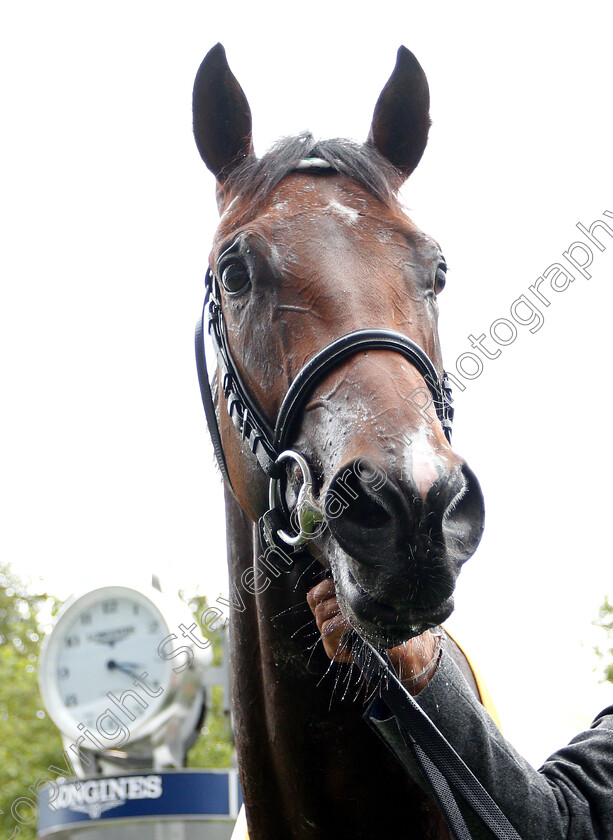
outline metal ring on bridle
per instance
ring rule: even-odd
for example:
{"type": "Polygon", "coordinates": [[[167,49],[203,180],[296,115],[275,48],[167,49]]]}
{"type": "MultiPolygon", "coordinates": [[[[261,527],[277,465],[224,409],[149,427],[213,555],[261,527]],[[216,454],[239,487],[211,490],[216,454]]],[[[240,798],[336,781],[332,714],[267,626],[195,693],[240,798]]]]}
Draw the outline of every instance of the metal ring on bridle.
{"type": "MultiPolygon", "coordinates": [[[[309,465],[305,458],[299,453],[293,450],[283,450],[276,459],[275,466],[292,459],[298,466],[302,474],[303,482],[299,491],[294,512],[299,529],[297,533],[293,535],[282,529],[277,530],[278,537],[285,543],[293,547],[299,546],[315,536],[317,524],[323,521],[323,514],[315,499],[313,492],[313,480],[309,465]]],[[[274,509],[277,504],[278,479],[271,477],[269,485],[269,508],[274,509]]]]}

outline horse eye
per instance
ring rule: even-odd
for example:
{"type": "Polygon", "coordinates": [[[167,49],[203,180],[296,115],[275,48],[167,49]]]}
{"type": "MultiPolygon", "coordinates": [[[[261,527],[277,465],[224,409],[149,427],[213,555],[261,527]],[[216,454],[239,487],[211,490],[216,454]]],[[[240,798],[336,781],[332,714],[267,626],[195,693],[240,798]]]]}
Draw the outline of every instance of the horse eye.
{"type": "Polygon", "coordinates": [[[226,262],[221,271],[221,275],[220,280],[225,290],[231,295],[238,295],[246,292],[250,284],[250,276],[244,264],[238,261],[226,262]]]}
{"type": "Polygon", "coordinates": [[[435,294],[439,294],[444,288],[446,283],[446,275],[447,267],[445,263],[442,263],[438,265],[435,277],[434,288],[435,294]]]}

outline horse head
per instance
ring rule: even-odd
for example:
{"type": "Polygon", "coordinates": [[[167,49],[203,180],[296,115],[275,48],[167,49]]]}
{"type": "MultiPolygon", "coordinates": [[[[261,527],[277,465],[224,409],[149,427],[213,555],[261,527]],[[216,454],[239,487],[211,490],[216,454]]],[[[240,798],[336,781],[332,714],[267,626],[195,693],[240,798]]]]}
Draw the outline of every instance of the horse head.
{"type": "MultiPolygon", "coordinates": [[[[361,145],[341,140],[315,141],[309,133],[282,141],[259,160],[253,152],[250,104],[228,65],[223,47],[216,45],[205,58],[197,74],[194,90],[194,132],[200,155],[217,180],[217,198],[221,216],[210,258],[229,351],[249,397],[273,430],[288,390],[311,360],[343,336],[371,330],[404,336],[415,355],[374,342],[351,350],[320,371],[286,432],[292,449],[305,460],[286,459],[280,490],[287,511],[299,510],[305,462],[312,473],[311,505],[321,520],[305,547],[333,574],[341,610],[360,633],[379,646],[390,647],[443,621],[452,612],[454,586],[462,565],[476,550],[483,528],[483,498],[476,476],[450,445],[441,415],[443,366],[437,329],[438,297],[445,284],[446,263],[438,243],[415,226],[402,209],[397,192],[419,162],[426,145],[430,123],[428,83],[414,55],[401,46],[395,68],[377,101],[367,141],[361,145]]],[[[243,435],[239,435],[222,400],[218,405],[220,431],[231,483],[241,507],[257,522],[267,508],[267,479],[243,435]]]]}

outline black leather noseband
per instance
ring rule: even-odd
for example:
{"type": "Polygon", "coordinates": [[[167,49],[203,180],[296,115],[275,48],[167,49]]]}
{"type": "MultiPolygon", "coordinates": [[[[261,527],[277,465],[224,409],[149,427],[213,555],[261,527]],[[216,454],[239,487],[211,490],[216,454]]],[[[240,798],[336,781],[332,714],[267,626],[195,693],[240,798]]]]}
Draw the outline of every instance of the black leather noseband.
{"type": "Polygon", "coordinates": [[[289,445],[292,427],[303,408],[307,398],[317,384],[345,359],[352,355],[370,350],[391,350],[404,356],[422,375],[428,387],[445,434],[449,441],[451,436],[453,409],[451,405],[451,389],[445,373],[440,380],[430,359],[420,346],[404,335],[395,331],[384,329],[364,329],[351,332],[340,337],[322,349],[304,365],[291,384],[280,408],[275,428],[273,446],[279,453],[289,445]]]}
{"type": "MultiPolygon", "coordinates": [[[[205,354],[204,335],[207,327],[217,354],[219,396],[226,400],[228,414],[267,477],[272,480],[279,479],[285,472],[284,459],[280,457],[290,444],[292,432],[312,391],[333,369],[350,356],[370,350],[389,350],[400,354],[410,362],[424,378],[446,437],[450,441],[453,415],[450,386],[446,373],[439,377],[430,358],[420,346],[403,334],[387,329],[362,329],[345,334],[324,347],[303,366],[291,384],[282,402],[274,429],[249,392],[238,371],[229,345],[218,280],[209,268],[205,277],[206,292],[202,315],[196,327],[196,358],[202,400],[219,469],[230,491],[234,493],[225,459],[214,402],[210,387],[205,354]]],[[[260,530],[266,543],[290,523],[283,492],[277,495],[279,506],[271,503],[271,509],[264,515],[260,530]]]]}

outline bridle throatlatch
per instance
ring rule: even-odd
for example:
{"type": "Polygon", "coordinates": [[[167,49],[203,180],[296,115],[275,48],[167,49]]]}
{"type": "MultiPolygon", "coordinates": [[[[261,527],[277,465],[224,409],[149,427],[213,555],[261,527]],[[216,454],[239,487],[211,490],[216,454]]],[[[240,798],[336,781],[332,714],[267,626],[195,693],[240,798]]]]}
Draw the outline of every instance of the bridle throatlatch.
{"type": "Polygon", "coordinates": [[[300,370],[291,384],[283,400],[273,428],[249,392],[239,373],[230,349],[217,276],[208,268],[205,280],[206,294],[201,318],[196,327],[196,357],[201,394],[214,451],[222,476],[230,491],[234,494],[224,454],[215,407],[208,375],[205,353],[205,332],[209,333],[216,351],[218,367],[218,397],[226,401],[227,411],[239,434],[256,458],[260,467],[269,479],[269,508],[259,521],[259,531],[263,549],[273,548],[283,555],[287,569],[288,556],[303,549],[305,543],[319,532],[325,515],[315,499],[311,469],[304,456],[290,448],[291,434],[310,394],[319,382],[344,360],[353,355],[370,350],[389,350],[403,355],[422,375],[432,398],[435,409],[447,440],[451,439],[453,412],[450,382],[445,372],[440,378],[428,354],[411,339],[399,332],[379,328],[356,330],[341,336],[316,353],[300,370]],[[288,510],[284,489],[287,461],[296,462],[303,476],[294,511],[288,510]]]}

